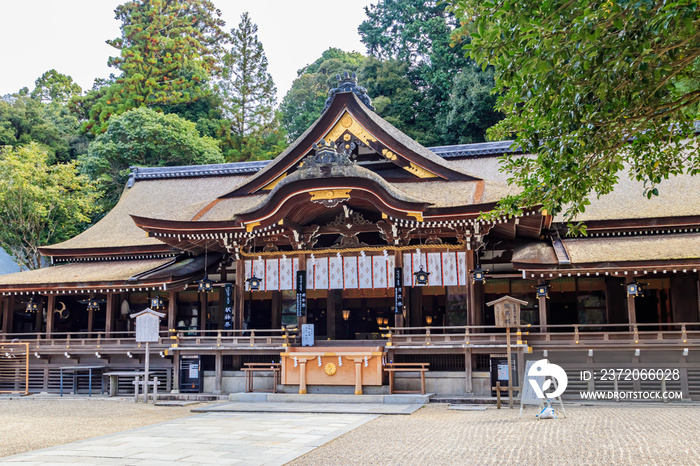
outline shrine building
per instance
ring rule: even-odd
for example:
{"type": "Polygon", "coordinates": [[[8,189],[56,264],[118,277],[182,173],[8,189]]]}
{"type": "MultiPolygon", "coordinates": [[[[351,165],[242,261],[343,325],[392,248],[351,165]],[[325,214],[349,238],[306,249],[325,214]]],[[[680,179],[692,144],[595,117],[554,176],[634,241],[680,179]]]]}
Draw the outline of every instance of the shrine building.
{"type": "MultiPolygon", "coordinates": [[[[172,391],[224,394],[247,390],[246,368],[277,363],[281,371],[255,375],[254,387],[293,393],[387,393],[392,364],[423,365],[427,392],[440,396],[491,396],[495,371],[507,353],[505,330],[487,304],[508,295],[521,301],[519,321],[512,325],[515,383],[522,383],[525,361],[546,358],[566,368],[573,398],[578,389],[608,387],[607,383],[578,380],[578,372],[593,367],[678,369],[679,379],[668,382],[667,388],[681,390],[686,398],[700,399],[700,319],[698,314],[700,253],[700,178],[680,175],[663,182],[658,198],[645,199],[642,185],[622,176],[614,192],[594,200],[579,220],[587,223],[587,236],[567,236],[566,221],[534,206],[516,217],[482,218],[502,198],[517,191],[499,169],[498,156],[518,152],[509,141],[425,148],[377,115],[365,90],[347,75],[330,94],[321,116],[275,160],[196,166],[134,167],[117,206],[96,224],[70,240],[40,249],[51,267],[0,276],[0,345],[22,344],[29,364],[25,380],[0,376],[0,391],[58,392],[60,367],[85,365],[110,370],[135,370],[143,364],[144,347],[136,341],[131,315],[147,308],[163,312],[159,341],[151,344],[151,368],[172,391]]],[[[420,373],[397,371],[395,385],[401,390],[419,390],[420,373]]],[[[654,387],[660,382],[629,381],[625,388],[654,387]]]]}

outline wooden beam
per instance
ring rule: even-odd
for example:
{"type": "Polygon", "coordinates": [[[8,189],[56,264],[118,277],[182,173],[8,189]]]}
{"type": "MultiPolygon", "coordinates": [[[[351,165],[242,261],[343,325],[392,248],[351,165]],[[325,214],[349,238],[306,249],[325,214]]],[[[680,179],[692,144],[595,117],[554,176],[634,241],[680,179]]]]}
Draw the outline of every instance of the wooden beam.
{"type": "Polygon", "coordinates": [[[7,322],[7,333],[13,333],[14,310],[15,300],[15,296],[13,295],[8,297],[6,302],[7,322]]]}
{"type": "Polygon", "coordinates": [[[215,355],[215,384],[213,394],[217,395],[222,393],[223,361],[222,351],[217,351],[215,355]]]}
{"type": "Polygon", "coordinates": [[[200,322],[199,328],[202,330],[206,330],[207,323],[208,293],[200,293],[200,309],[201,309],[199,322],[200,322]]]}
{"type": "Polygon", "coordinates": [[[244,285],[245,281],[245,271],[243,258],[236,260],[235,296],[234,317],[233,316],[234,323],[234,329],[239,330],[243,329],[245,298],[245,289],[244,285]]]}
{"type": "Polygon", "coordinates": [[[168,298],[167,323],[168,330],[174,330],[176,325],[177,309],[177,292],[173,291],[169,291],[168,298]]]}
{"type": "MultiPolygon", "coordinates": [[[[628,317],[628,321],[630,325],[636,324],[636,308],[635,297],[627,295],[627,303],[628,317]]],[[[631,277],[626,280],[626,283],[631,283],[634,279],[631,277]]],[[[630,326],[630,332],[632,329],[630,326]]]]}
{"type": "MultiPolygon", "coordinates": [[[[88,333],[92,332],[94,328],[94,312],[91,307],[88,311],[88,333]]],[[[91,294],[88,298],[88,300],[92,299],[94,295],[91,294]]]]}
{"type": "Polygon", "coordinates": [[[8,311],[9,307],[8,300],[9,302],[9,298],[5,297],[0,300],[0,310],[2,314],[2,326],[1,333],[12,333],[8,329],[9,315],[8,311]]]}
{"type": "Polygon", "coordinates": [[[55,295],[49,294],[47,302],[47,315],[46,334],[46,338],[50,338],[53,331],[54,316],[55,304],[55,295]]]}
{"type": "Polygon", "coordinates": [[[478,325],[477,323],[479,319],[477,315],[475,295],[475,286],[470,279],[469,272],[474,269],[474,250],[466,250],[466,271],[465,275],[467,282],[465,286],[466,290],[466,294],[468,314],[468,325],[478,325]]]}
{"type": "Polygon", "coordinates": [[[114,313],[115,293],[107,293],[106,305],[105,328],[106,335],[108,335],[112,332],[114,317],[114,313]]]}

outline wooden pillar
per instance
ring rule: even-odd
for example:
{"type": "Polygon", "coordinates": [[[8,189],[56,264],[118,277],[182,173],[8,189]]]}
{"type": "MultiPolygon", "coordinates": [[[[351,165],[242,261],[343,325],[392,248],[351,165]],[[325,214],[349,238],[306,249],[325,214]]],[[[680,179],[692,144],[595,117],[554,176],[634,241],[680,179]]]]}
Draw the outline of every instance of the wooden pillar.
{"type": "Polygon", "coordinates": [[[355,360],[355,395],[363,395],[362,386],[362,360],[355,360]]]}
{"type": "Polygon", "coordinates": [[[236,261],[235,301],[234,312],[234,329],[239,330],[243,329],[245,302],[245,274],[244,261],[242,258],[236,261]]]}
{"type": "Polygon", "coordinates": [[[49,294],[47,302],[47,314],[46,335],[49,339],[53,331],[54,316],[55,302],[55,295],[49,294]]]}
{"type": "Polygon", "coordinates": [[[180,355],[178,351],[173,351],[173,376],[172,389],[171,393],[176,394],[180,393],[179,389],[180,377],[180,355]]]}
{"type": "MultiPolygon", "coordinates": [[[[627,295],[627,299],[628,321],[630,325],[636,324],[636,314],[635,297],[627,295]]],[[[631,283],[634,279],[631,277],[626,280],[626,283],[631,283]]],[[[632,329],[630,326],[630,332],[632,329]]]]}
{"type": "Polygon", "coordinates": [[[281,291],[272,291],[271,310],[271,328],[276,329],[281,328],[281,314],[282,310],[281,301],[281,291]]]}
{"type": "Polygon", "coordinates": [[[14,306],[15,302],[15,297],[16,296],[12,295],[6,298],[5,304],[6,320],[5,319],[6,325],[6,333],[13,333],[14,306]]]}
{"type": "Polygon", "coordinates": [[[465,392],[470,395],[473,391],[472,378],[472,353],[471,349],[466,349],[465,358],[465,392]]]}
{"type": "MultiPolygon", "coordinates": [[[[94,328],[94,312],[91,308],[88,311],[88,334],[92,333],[92,332],[94,328]]],[[[89,300],[93,298],[93,296],[89,296],[88,299],[89,300]]]]}
{"type": "Polygon", "coordinates": [[[199,328],[203,331],[207,329],[207,322],[208,300],[208,294],[204,292],[205,293],[200,293],[200,310],[201,308],[199,323],[199,328]]]}
{"type": "Polygon", "coordinates": [[[1,333],[11,333],[8,329],[9,314],[8,309],[9,311],[9,303],[8,305],[9,298],[3,297],[5,298],[0,299],[0,311],[2,314],[2,326],[1,333]]]}
{"type": "Polygon", "coordinates": [[[43,316],[43,311],[45,308],[45,304],[43,299],[40,295],[39,300],[40,298],[40,304],[39,308],[35,317],[35,332],[39,334],[42,330],[43,316]]]}
{"type": "Polygon", "coordinates": [[[466,294],[468,314],[468,325],[473,326],[477,325],[480,320],[476,307],[475,292],[475,285],[469,275],[470,271],[474,270],[474,250],[466,250],[466,272],[465,276],[467,281],[466,285],[466,294]]]}
{"type": "Polygon", "coordinates": [[[115,297],[115,293],[107,293],[106,305],[105,328],[105,333],[107,337],[112,332],[114,317],[115,297]]]}
{"type": "Polygon", "coordinates": [[[222,351],[217,351],[215,355],[215,384],[213,393],[218,395],[222,393],[222,383],[223,361],[222,351]]]}
{"type": "Polygon", "coordinates": [[[335,290],[328,290],[327,295],[327,337],[333,340],[336,339],[336,321],[337,317],[336,308],[336,297],[335,290]]]}
{"type": "Polygon", "coordinates": [[[177,292],[173,291],[169,291],[168,298],[167,321],[167,326],[169,331],[174,330],[176,325],[177,309],[177,292]]]}
{"type": "MultiPolygon", "coordinates": [[[[538,297],[538,307],[540,327],[540,333],[547,333],[547,297],[538,297]]],[[[546,285],[545,280],[539,280],[537,285],[546,285]]]]}
{"type": "MultiPolygon", "coordinates": [[[[304,254],[298,254],[298,260],[299,264],[298,267],[298,271],[306,271],[306,259],[304,254]]],[[[302,325],[307,323],[308,303],[307,299],[307,313],[297,318],[297,324],[300,331],[302,325]]],[[[296,280],[296,276],[294,276],[293,279],[296,280]]],[[[308,276],[307,278],[307,284],[308,282],[308,276]]],[[[307,294],[308,297],[308,291],[307,294]]]]}
{"type": "Polygon", "coordinates": [[[301,360],[299,361],[300,373],[300,377],[299,394],[306,394],[307,392],[306,379],[306,367],[307,361],[305,360],[301,360]]]}

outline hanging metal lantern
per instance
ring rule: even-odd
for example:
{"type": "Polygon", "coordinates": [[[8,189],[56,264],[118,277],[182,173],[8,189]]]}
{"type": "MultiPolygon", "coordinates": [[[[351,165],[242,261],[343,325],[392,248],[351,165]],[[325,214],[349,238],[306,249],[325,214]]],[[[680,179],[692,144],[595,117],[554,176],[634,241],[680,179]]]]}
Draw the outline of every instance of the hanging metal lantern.
{"type": "Polygon", "coordinates": [[[536,288],[536,294],[537,298],[545,298],[549,299],[548,291],[549,287],[549,285],[544,284],[542,285],[537,285],[536,288]]]}
{"type": "Polygon", "coordinates": [[[634,297],[643,297],[643,290],[642,285],[635,280],[633,282],[626,284],[627,296],[634,297]]]}
{"type": "Polygon", "coordinates": [[[473,280],[473,284],[477,282],[481,283],[485,283],[485,276],[486,272],[481,269],[479,265],[474,270],[470,272],[472,275],[473,280]]]}
{"type": "Polygon", "coordinates": [[[203,279],[198,282],[198,291],[208,293],[213,291],[213,282],[206,277],[203,278],[203,279]]]}
{"type": "Polygon", "coordinates": [[[149,307],[153,310],[160,310],[165,309],[165,305],[164,300],[159,296],[157,296],[150,299],[151,306],[149,307]]]}
{"type": "Polygon", "coordinates": [[[262,279],[259,278],[254,275],[249,278],[246,281],[249,285],[251,291],[259,291],[262,283],[262,279]]]}
{"type": "Polygon", "coordinates": [[[87,306],[87,310],[90,311],[99,311],[100,309],[100,304],[106,303],[106,300],[101,299],[89,298],[91,299],[83,300],[79,300],[78,302],[87,306]]]}
{"type": "Polygon", "coordinates": [[[423,266],[421,265],[419,270],[417,272],[413,273],[414,276],[416,281],[416,285],[423,286],[428,284],[428,278],[431,272],[427,272],[423,270],[423,266]]]}
{"type": "Polygon", "coordinates": [[[26,312],[29,313],[34,313],[38,312],[39,307],[39,303],[34,301],[34,300],[33,296],[26,304],[26,312]]]}

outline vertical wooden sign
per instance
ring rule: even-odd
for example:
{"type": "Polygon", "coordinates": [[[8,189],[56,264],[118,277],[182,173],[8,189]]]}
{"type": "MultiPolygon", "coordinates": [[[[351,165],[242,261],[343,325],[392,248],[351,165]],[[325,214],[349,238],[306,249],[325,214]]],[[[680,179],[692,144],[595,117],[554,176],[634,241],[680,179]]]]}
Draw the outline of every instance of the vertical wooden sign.
{"type": "Polygon", "coordinates": [[[224,287],[224,330],[233,330],[233,284],[227,283],[224,287]]]}
{"type": "Polygon", "coordinates": [[[395,301],[395,314],[401,314],[403,311],[403,277],[402,268],[396,267],[394,271],[394,279],[395,301]]]}
{"type": "Polygon", "coordinates": [[[302,317],[306,316],[307,305],[306,298],[306,271],[297,271],[296,276],[296,305],[297,317],[302,317]]]}

